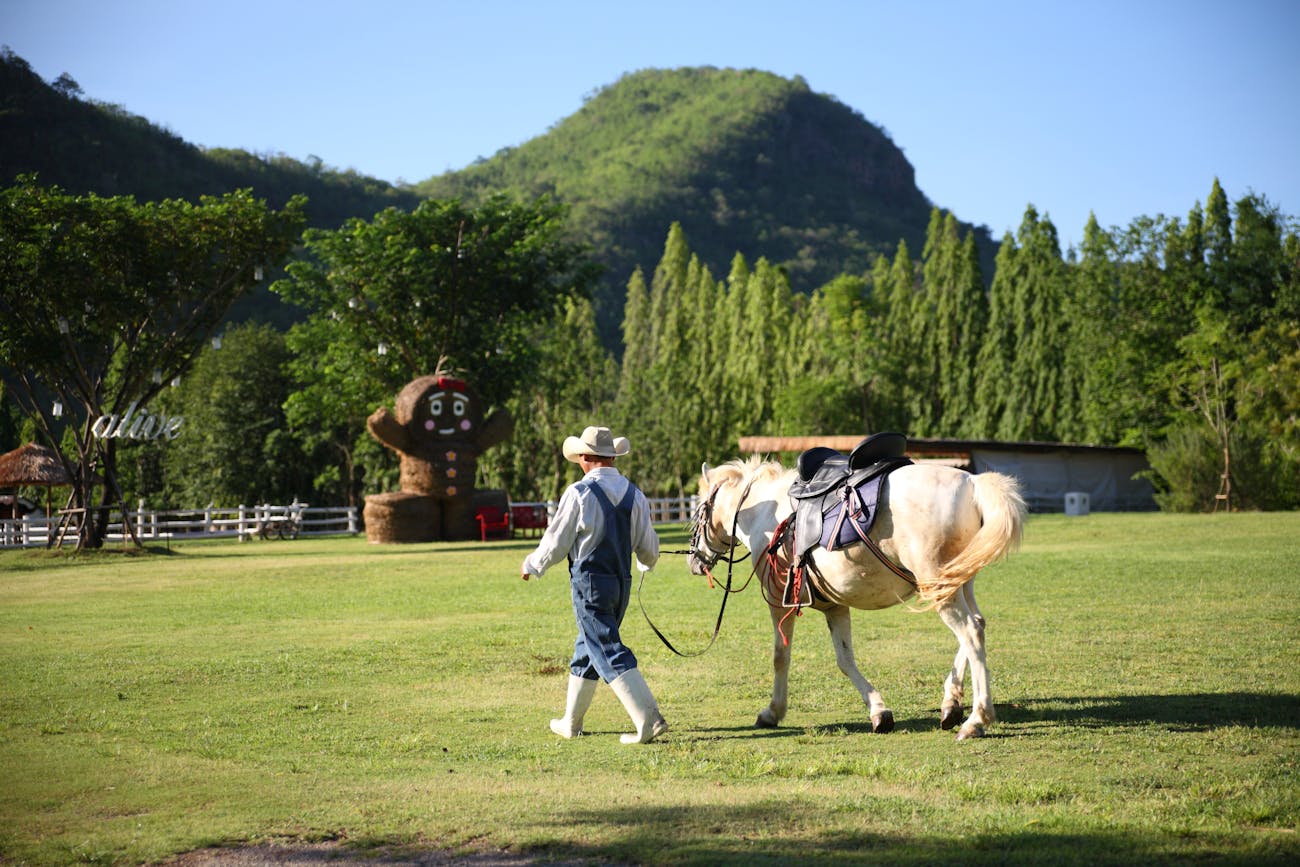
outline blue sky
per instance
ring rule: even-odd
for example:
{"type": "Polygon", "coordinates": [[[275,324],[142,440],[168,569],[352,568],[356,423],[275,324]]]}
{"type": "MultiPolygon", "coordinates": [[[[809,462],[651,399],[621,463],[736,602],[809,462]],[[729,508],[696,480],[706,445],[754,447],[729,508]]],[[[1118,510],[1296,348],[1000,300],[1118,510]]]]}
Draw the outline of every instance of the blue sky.
{"type": "Polygon", "coordinates": [[[536,137],[580,107],[584,97],[635,69],[692,66],[755,68],[806,79],[813,90],[835,97],[887,131],[915,168],[918,185],[932,202],[1000,235],[1017,227],[1029,203],[1052,218],[1066,246],[1078,240],[1091,210],[1103,226],[1126,225],[1137,215],[1185,216],[1219,178],[1230,199],[1259,192],[1289,215],[1300,215],[1300,6],[1296,0],[1090,0],[1086,2],[705,2],[461,2],[210,0],[0,0],[0,39],[48,81],[67,71],[90,98],[118,104],[196,144],[291,155],[389,180],[419,181],[536,137]]]}

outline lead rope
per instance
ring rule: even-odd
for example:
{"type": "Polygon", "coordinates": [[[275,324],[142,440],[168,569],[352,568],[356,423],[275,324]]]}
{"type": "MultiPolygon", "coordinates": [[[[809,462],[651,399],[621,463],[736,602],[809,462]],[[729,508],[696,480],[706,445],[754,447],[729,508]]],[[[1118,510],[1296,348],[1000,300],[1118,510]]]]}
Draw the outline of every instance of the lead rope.
{"type": "MultiPolygon", "coordinates": [[[[727,577],[720,607],[711,638],[704,648],[696,652],[686,653],[677,650],[659,628],[654,624],[645,607],[641,593],[647,572],[642,572],[637,589],[637,597],[639,606],[647,623],[655,634],[668,649],[679,657],[687,658],[701,656],[711,648],[719,635],[727,602],[730,595],[743,591],[749,584],[757,570],[756,566],[740,590],[732,591],[732,576],[734,564],[739,558],[734,556],[736,545],[736,534],[740,509],[752,488],[752,478],[744,489],[735,509],[730,537],[731,543],[725,559],[728,564],[727,577]]],[[[711,590],[715,580],[710,567],[706,565],[705,572],[711,590]]],[[[688,551],[672,553],[694,553],[688,551]]]]}

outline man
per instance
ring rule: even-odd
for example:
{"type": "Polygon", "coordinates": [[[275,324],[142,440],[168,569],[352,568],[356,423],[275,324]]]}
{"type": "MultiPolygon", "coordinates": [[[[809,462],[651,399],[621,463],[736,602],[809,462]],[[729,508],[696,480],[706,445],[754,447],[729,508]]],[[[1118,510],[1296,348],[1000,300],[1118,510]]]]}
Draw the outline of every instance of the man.
{"type": "Polygon", "coordinates": [[[659,541],[650,523],[649,505],[643,493],[614,467],[615,458],[631,451],[626,437],[614,438],[607,427],[588,426],[579,437],[567,437],[562,447],[565,458],[579,465],[585,476],[564,491],[554,519],[549,525],[536,550],[524,559],[520,577],[540,576],[551,566],[567,556],[570,570],[572,598],[578,633],[571,665],[565,716],[550,722],[553,732],[568,739],[582,733],[582,723],[599,679],[609,683],[633,721],[636,733],[620,737],[623,743],[648,743],[669,729],[638,667],[634,653],[622,643],[619,630],[631,596],[631,561],[634,553],[641,571],[649,571],[659,559],[659,541]]]}

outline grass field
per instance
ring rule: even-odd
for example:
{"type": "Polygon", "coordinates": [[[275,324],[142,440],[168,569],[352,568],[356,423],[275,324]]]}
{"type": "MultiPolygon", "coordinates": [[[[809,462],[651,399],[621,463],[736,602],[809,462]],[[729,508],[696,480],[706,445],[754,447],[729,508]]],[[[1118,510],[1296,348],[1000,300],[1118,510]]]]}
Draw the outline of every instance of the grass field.
{"type": "MultiPolygon", "coordinates": [[[[751,727],[770,690],[770,625],[755,586],[732,600],[718,643],[704,656],[680,660],[658,643],[634,603],[624,628],[673,730],[658,743],[633,748],[618,743],[629,721],[608,689],[599,689],[582,739],[560,741],[546,725],[562,708],[573,625],[563,570],[526,584],[516,576],[530,541],[370,547],[362,538],[305,539],[293,542],[194,542],[143,555],[52,556],[44,552],[0,551],[0,857],[6,864],[146,863],[204,846],[271,840],[338,840],[362,850],[505,850],[537,857],[652,864],[1053,863],[1297,863],[1300,816],[1300,513],[1203,516],[1111,515],[1033,517],[1020,552],[980,577],[998,722],[984,739],[959,743],[937,726],[941,683],[956,645],[936,616],[900,608],[854,615],[859,663],[897,715],[895,733],[873,736],[857,693],[837,671],[821,617],[809,611],[796,629],[789,715],[781,729],[751,727]]],[[[679,648],[701,648],[710,635],[720,596],[668,555],[644,587],[645,605],[679,648]]],[[[682,547],[683,533],[662,531],[665,548],[682,547]]]]}

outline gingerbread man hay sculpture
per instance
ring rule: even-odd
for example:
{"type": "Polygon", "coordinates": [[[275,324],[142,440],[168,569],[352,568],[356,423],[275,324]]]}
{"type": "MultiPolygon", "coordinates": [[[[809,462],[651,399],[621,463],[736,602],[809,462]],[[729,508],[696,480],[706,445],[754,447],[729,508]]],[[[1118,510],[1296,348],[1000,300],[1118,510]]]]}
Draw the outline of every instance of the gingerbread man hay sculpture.
{"type": "Polygon", "coordinates": [[[392,414],[384,406],[375,411],[366,422],[372,436],[400,456],[400,491],[366,497],[364,516],[368,541],[376,543],[474,539],[479,535],[475,514],[476,496],[475,483],[478,456],[485,450],[509,438],[513,431],[513,419],[502,409],[487,415],[478,393],[463,380],[436,374],[414,379],[398,393],[392,414]]]}

